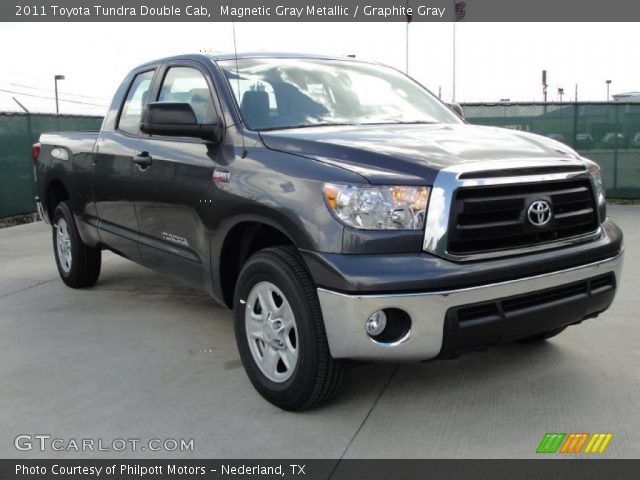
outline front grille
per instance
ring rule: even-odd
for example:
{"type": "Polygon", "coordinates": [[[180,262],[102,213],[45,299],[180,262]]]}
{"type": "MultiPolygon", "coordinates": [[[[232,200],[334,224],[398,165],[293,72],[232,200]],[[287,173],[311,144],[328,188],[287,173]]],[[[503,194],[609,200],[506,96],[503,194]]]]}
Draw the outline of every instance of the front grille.
{"type": "Polygon", "coordinates": [[[472,187],[464,187],[457,190],[453,200],[450,221],[448,251],[453,254],[470,254],[525,247],[564,239],[593,232],[598,228],[597,213],[589,179],[578,179],[507,185],[472,187]],[[543,200],[551,205],[552,218],[545,226],[535,226],[528,220],[527,211],[530,205],[537,200],[543,200]]]}
{"type": "Polygon", "coordinates": [[[602,290],[607,290],[612,288],[615,286],[614,282],[614,278],[611,274],[607,274],[593,279],[592,278],[590,287],[592,292],[598,292],[602,290]]]}
{"type": "Polygon", "coordinates": [[[460,325],[465,325],[502,319],[502,317],[539,307],[549,306],[561,302],[576,300],[613,291],[615,287],[615,277],[611,272],[600,276],[566,285],[520,295],[500,300],[486,302],[453,308],[450,312],[454,312],[460,325]]]}
{"type": "Polygon", "coordinates": [[[552,303],[552,302],[566,300],[573,298],[585,297],[589,294],[588,286],[588,282],[583,282],[537,293],[530,294],[504,301],[502,305],[504,312],[508,313],[552,303]]]}

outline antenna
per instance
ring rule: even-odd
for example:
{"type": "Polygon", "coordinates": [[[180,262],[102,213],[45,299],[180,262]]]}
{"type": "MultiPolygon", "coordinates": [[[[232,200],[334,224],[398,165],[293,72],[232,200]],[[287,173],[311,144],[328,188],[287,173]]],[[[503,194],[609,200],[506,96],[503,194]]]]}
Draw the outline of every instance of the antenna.
{"type": "MultiPolygon", "coordinates": [[[[242,101],[240,97],[241,92],[240,87],[240,82],[238,60],[237,48],[236,35],[235,22],[232,22],[233,41],[234,47],[234,52],[236,71],[236,79],[238,96],[239,109],[242,101]]],[[[241,124],[240,127],[242,142],[242,151],[241,155],[243,159],[247,154],[245,146],[244,130],[241,124]]]]}

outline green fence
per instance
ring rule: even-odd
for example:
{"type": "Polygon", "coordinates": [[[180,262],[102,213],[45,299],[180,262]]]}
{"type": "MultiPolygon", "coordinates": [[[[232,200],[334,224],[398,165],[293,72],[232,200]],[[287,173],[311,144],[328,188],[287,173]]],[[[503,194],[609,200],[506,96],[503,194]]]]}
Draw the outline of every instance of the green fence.
{"type": "MultiPolygon", "coordinates": [[[[599,163],[602,168],[608,195],[612,197],[640,198],[640,103],[583,103],[549,104],[519,103],[479,104],[463,104],[465,116],[471,123],[504,127],[541,134],[568,144],[578,150],[582,155],[599,163]]],[[[38,114],[0,113],[0,218],[36,211],[33,199],[35,194],[31,146],[43,131],[78,130],[94,130],[100,128],[101,117],[38,114]]]]}
{"type": "Polygon", "coordinates": [[[102,121],[101,117],[38,114],[6,113],[0,112],[0,218],[33,212],[35,211],[34,197],[35,193],[31,147],[42,132],[49,131],[72,130],[91,130],[99,129],[102,121]]]}
{"type": "Polygon", "coordinates": [[[529,103],[467,104],[463,105],[465,116],[470,123],[503,127],[540,134],[560,141],[576,149],[581,155],[598,163],[602,169],[608,196],[623,198],[640,198],[640,103],[573,103],[551,104],[529,103]]]}

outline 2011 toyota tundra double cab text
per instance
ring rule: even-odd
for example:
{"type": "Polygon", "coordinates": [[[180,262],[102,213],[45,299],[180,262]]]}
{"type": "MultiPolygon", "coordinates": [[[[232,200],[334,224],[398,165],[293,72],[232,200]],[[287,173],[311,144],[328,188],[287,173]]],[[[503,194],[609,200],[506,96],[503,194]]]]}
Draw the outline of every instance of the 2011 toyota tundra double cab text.
{"type": "Polygon", "coordinates": [[[392,68],[352,59],[280,54],[186,55],[154,61],[134,69],[118,88],[99,132],[45,133],[35,147],[38,211],[51,223],[55,258],[62,281],[74,289],[96,284],[104,248],[152,269],[178,277],[203,289],[234,312],[236,342],[244,367],[253,385],[264,398],[285,410],[299,410],[317,406],[335,396],[352,361],[421,361],[452,356],[506,342],[543,340],[606,310],[613,300],[623,260],[622,232],[607,216],[600,168],[562,143],[529,133],[466,124],[455,107],[444,104],[415,81],[392,68]]]}

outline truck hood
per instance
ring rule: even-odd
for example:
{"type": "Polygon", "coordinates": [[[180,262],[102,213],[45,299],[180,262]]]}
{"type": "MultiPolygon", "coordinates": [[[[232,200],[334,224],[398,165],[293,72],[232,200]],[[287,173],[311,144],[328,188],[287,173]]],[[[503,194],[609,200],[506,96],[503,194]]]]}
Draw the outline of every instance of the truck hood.
{"type": "Polygon", "coordinates": [[[549,138],[509,129],[461,124],[400,125],[374,125],[318,127],[259,132],[267,148],[310,158],[347,169],[364,177],[374,185],[400,181],[415,184],[432,183],[440,170],[453,165],[486,160],[504,160],[506,165],[514,160],[523,159],[556,159],[560,161],[574,160],[580,158],[578,154],[567,146],[549,138]]]}

